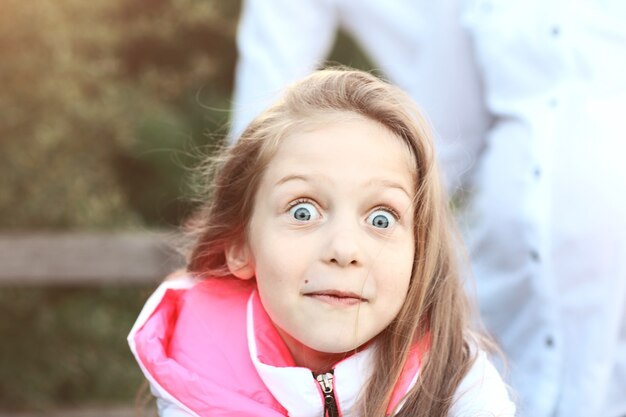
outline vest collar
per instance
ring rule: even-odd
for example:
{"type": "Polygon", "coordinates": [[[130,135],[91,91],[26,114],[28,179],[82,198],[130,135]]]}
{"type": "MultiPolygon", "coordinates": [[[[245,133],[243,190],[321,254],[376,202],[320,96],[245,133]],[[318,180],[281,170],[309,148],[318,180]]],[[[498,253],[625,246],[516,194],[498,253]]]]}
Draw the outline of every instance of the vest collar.
{"type": "MultiPolygon", "coordinates": [[[[247,337],[250,356],[253,364],[264,383],[272,394],[288,412],[288,415],[296,417],[315,417],[323,415],[323,397],[318,383],[314,378],[310,369],[296,366],[290,352],[275,328],[264,308],[257,291],[253,291],[249,298],[247,306],[247,337]]],[[[373,346],[365,348],[334,365],[334,393],[342,416],[354,415],[355,405],[362,390],[371,376],[371,371],[374,365],[373,346]]],[[[400,402],[404,394],[415,384],[419,368],[418,348],[414,348],[411,352],[406,366],[394,391],[388,411],[389,412],[400,402]]]]}

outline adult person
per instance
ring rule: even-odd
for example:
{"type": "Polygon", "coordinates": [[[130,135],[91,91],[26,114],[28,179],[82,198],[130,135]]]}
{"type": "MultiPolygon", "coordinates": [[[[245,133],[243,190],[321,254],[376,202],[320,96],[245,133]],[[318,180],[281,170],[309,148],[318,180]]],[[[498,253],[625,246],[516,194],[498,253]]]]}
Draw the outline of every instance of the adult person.
{"type": "Polygon", "coordinates": [[[518,395],[520,415],[536,417],[626,417],[626,195],[626,165],[621,160],[626,149],[626,127],[620,116],[626,102],[626,3],[613,0],[565,2],[561,0],[502,1],[498,0],[380,1],[323,0],[292,2],[285,0],[246,0],[243,7],[238,37],[240,57],[236,75],[234,133],[283,85],[318,66],[328,52],[340,24],[350,33],[390,79],[408,91],[429,115],[440,143],[439,154],[451,193],[461,187],[469,194],[468,209],[462,214],[472,261],[482,319],[508,355],[510,383],[518,395]]]}

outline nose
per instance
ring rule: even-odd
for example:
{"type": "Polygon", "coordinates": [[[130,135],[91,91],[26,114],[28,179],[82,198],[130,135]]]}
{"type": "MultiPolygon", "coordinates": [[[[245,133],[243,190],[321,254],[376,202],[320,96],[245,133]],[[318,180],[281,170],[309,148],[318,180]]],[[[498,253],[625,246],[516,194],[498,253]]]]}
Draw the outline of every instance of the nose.
{"type": "Polygon", "coordinates": [[[361,265],[363,261],[363,255],[359,240],[358,232],[354,228],[346,227],[341,227],[329,231],[330,235],[325,249],[324,260],[328,263],[343,267],[361,265]]]}

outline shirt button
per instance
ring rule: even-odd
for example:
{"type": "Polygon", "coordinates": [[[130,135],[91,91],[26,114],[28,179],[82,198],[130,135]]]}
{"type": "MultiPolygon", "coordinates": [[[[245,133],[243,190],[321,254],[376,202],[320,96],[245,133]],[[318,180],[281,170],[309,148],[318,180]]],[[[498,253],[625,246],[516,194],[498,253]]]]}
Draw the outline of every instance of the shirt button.
{"type": "Polygon", "coordinates": [[[560,35],[561,31],[560,27],[556,25],[552,27],[550,32],[553,37],[558,37],[560,35]]]}
{"type": "Polygon", "coordinates": [[[530,252],[530,256],[533,261],[539,261],[540,257],[538,252],[534,250],[531,250],[530,252]]]}
{"type": "Polygon", "coordinates": [[[547,336],[545,340],[545,345],[550,348],[552,348],[554,345],[554,340],[551,336],[547,336]]]}
{"type": "Polygon", "coordinates": [[[558,100],[556,98],[552,98],[548,101],[548,105],[553,108],[557,107],[558,105],[558,100]]]}
{"type": "Polygon", "coordinates": [[[541,168],[537,167],[533,170],[533,174],[535,178],[539,178],[541,175],[541,168]]]}

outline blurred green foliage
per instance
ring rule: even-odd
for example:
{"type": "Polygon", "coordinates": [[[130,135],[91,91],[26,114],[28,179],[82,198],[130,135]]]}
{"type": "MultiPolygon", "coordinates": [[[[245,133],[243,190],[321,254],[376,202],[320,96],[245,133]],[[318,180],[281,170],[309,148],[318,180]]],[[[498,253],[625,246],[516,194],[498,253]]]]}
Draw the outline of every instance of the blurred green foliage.
{"type": "Polygon", "coordinates": [[[4,0],[0,6],[0,84],[3,90],[0,99],[0,228],[7,229],[107,229],[176,224],[188,207],[184,204],[186,169],[191,163],[190,150],[213,140],[206,132],[214,132],[226,122],[235,56],[234,37],[238,8],[237,2],[185,0],[144,0],[137,2],[122,0],[91,1],[73,0],[4,0]],[[211,108],[202,107],[200,103],[211,103],[211,108]]]}
{"type": "Polygon", "coordinates": [[[2,340],[0,344],[0,409],[22,409],[43,410],[59,406],[117,404],[126,403],[131,404],[142,382],[142,376],[125,342],[125,338],[137,314],[150,292],[151,288],[101,288],[97,289],[75,288],[3,288],[0,292],[0,333],[2,340]]]}
{"type": "MultiPolygon", "coordinates": [[[[225,134],[236,57],[235,34],[240,1],[198,0],[1,0],[0,9],[0,231],[39,230],[107,230],[175,226],[190,211],[189,169],[198,162],[198,147],[210,146],[225,134]]],[[[0,287],[0,409],[44,409],[74,405],[132,403],[143,379],[125,343],[126,336],[151,288],[18,288],[0,287]]],[[[372,68],[364,55],[347,35],[341,32],[329,61],[366,69],[372,68]]]]}

